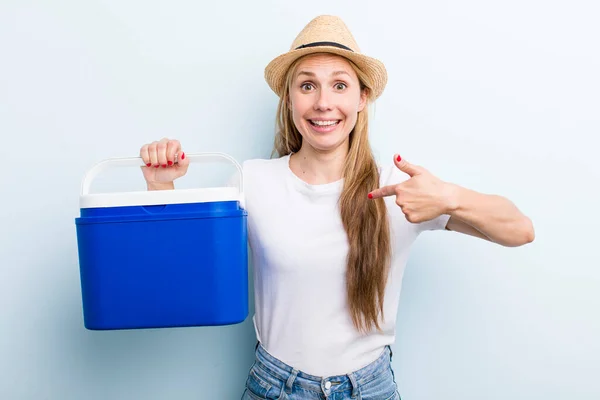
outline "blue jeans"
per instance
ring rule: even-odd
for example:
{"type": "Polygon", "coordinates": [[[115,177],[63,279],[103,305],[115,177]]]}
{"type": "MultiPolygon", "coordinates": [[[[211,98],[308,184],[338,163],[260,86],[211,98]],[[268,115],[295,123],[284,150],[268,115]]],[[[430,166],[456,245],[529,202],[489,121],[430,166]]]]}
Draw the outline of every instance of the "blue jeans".
{"type": "Polygon", "coordinates": [[[262,346],[258,345],[256,351],[256,359],[250,370],[246,383],[246,388],[242,396],[242,400],[342,400],[350,399],[355,400],[401,400],[391,365],[392,353],[388,345],[379,358],[365,367],[345,375],[326,377],[318,377],[299,371],[270,355],[262,346]]]}

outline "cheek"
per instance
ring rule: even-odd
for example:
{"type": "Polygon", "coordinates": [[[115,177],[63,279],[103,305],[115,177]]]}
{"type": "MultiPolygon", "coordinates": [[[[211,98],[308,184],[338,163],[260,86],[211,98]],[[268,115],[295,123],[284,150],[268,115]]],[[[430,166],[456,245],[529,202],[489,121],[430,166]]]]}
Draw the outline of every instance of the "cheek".
{"type": "Polygon", "coordinates": [[[306,112],[306,108],[305,103],[304,105],[302,101],[296,100],[292,100],[290,107],[294,121],[298,121],[302,120],[304,115],[306,112]]]}
{"type": "Polygon", "coordinates": [[[353,94],[345,98],[340,102],[339,107],[345,115],[349,118],[356,118],[356,114],[360,111],[360,97],[359,93],[353,94]]]}
{"type": "Polygon", "coordinates": [[[341,105],[340,109],[348,120],[352,121],[356,119],[357,118],[357,114],[359,111],[359,106],[356,102],[352,101],[353,102],[348,102],[342,105],[341,105]]]}
{"type": "Polygon", "coordinates": [[[307,112],[307,102],[304,96],[296,96],[290,95],[290,102],[288,105],[292,115],[292,120],[294,124],[302,136],[304,136],[304,132],[305,130],[303,125],[307,122],[303,119],[307,112]]]}

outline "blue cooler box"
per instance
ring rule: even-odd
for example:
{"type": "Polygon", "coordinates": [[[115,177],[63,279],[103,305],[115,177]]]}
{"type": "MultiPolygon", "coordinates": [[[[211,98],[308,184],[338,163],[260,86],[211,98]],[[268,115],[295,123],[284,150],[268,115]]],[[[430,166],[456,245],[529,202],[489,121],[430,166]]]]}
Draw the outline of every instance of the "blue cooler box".
{"type": "Polygon", "coordinates": [[[240,165],[230,156],[218,153],[187,154],[191,164],[203,160],[220,161],[225,160],[234,164],[239,172],[239,186],[233,187],[90,194],[90,186],[97,174],[110,167],[125,166],[143,166],[142,158],[123,158],[106,160],[93,167],[84,178],[80,200],[80,217],[75,219],[76,225],[84,320],[85,328],[93,330],[104,330],[222,325],[241,323],[248,315],[247,213],[244,209],[242,171],[240,165]]]}

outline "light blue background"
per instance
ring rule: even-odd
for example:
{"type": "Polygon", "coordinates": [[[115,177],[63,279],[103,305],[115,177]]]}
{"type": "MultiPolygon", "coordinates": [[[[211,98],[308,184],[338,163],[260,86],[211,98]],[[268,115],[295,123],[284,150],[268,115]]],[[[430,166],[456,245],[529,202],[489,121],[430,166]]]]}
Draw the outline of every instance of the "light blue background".
{"type": "MultiPolygon", "coordinates": [[[[364,51],[383,60],[389,70],[389,85],[375,108],[371,137],[379,160],[388,163],[395,152],[448,180],[476,190],[508,196],[534,221],[537,237],[533,244],[513,250],[448,232],[425,233],[415,245],[403,283],[394,366],[404,400],[600,399],[600,262],[598,240],[600,99],[599,6],[593,0],[553,1],[531,0],[484,2],[474,0],[403,2],[388,1],[206,2],[177,0],[168,2],[3,0],[0,6],[0,160],[1,166],[0,249],[0,399],[239,399],[253,354],[254,332],[250,318],[243,324],[228,327],[109,332],[90,332],[83,328],[74,219],[78,214],[78,191],[84,172],[93,164],[108,157],[135,156],[143,143],[166,136],[180,139],[188,152],[224,151],[241,160],[270,155],[276,99],[263,80],[263,69],[270,59],[288,49],[294,37],[314,15],[329,13],[343,16],[364,51]]],[[[139,170],[112,181],[113,187],[143,187],[139,170]]],[[[188,262],[173,254],[173,268],[188,262]]],[[[181,185],[197,184],[190,175],[181,185]]]]}

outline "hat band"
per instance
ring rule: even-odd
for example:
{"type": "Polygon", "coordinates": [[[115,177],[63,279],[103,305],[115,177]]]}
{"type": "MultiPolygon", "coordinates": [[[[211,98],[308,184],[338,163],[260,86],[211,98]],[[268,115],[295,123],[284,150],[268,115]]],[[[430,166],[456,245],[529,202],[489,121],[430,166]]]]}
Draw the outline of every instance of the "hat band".
{"type": "Polygon", "coordinates": [[[328,46],[335,47],[354,52],[353,50],[348,47],[338,43],[334,42],[329,42],[325,41],[323,42],[315,42],[307,44],[304,44],[296,48],[295,50],[303,49],[304,48],[315,47],[328,46]]]}

